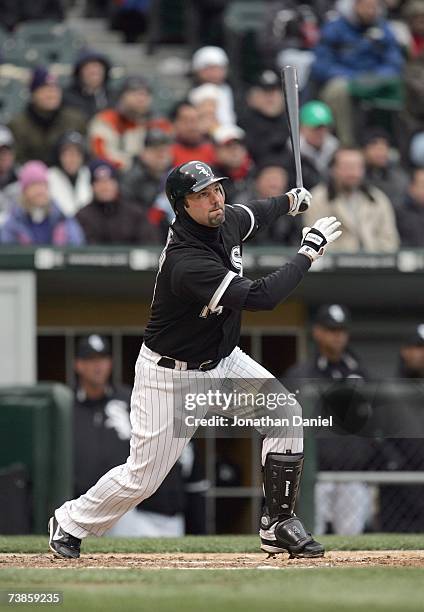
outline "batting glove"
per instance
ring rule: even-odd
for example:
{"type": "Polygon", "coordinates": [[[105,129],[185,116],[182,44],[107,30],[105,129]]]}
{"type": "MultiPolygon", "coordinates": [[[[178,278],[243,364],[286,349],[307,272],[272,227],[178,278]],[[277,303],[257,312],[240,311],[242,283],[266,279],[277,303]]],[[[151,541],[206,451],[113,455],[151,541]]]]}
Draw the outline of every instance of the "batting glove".
{"type": "Polygon", "coordinates": [[[302,243],[298,253],[306,255],[313,262],[324,254],[326,245],[333,242],[339,238],[343,231],[337,229],[342,225],[334,216],[322,218],[316,221],[312,227],[305,227],[302,231],[302,243]]]}
{"type": "Polygon", "coordinates": [[[290,190],[286,195],[290,195],[293,197],[289,198],[290,204],[288,215],[295,216],[306,211],[309,207],[311,202],[312,196],[310,192],[306,189],[302,187],[303,188],[295,188],[290,190]]]}

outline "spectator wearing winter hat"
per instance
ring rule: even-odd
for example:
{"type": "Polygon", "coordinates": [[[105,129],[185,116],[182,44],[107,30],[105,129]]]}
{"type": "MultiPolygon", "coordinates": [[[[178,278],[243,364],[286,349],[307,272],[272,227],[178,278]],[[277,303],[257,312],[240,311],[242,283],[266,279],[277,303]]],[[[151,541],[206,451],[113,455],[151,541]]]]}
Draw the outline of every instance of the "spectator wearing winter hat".
{"type": "Polygon", "coordinates": [[[48,177],[50,190],[52,196],[63,213],[67,216],[75,216],[79,209],[88,204],[92,198],[92,192],[90,172],[86,164],[86,153],[85,138],[78,132],[73,131],[69,132],[65,132],[60,138],[56,146],[56,156],[55,165],[49,169],[48,177]]]}
{"type": "Polygon", "coordinates": [[[111,93],[109,89],[109,75],[111,66],[108,58],[104,55],[98,52],[90,50],[86,50],[81,53],[76,62],[74,67],[72,84],[64,91],[64,100],[66,105],[73,108],[77,108],[87,119],[91,119],[94,115],[111,105],[111,93]]]}
{"type": "Polygon", "coordinates": [[[242,193],[247,190],[252,179],[252,174],[253,164],[248,152],[245,142],[245,132],[240,127],[227,125],[228,126],[221,126],[213,133],[213,141],[215,145],[216,153],[216,162],[214,165],[215,174],[219,176],[227,176],[229,180],[225,181],[226,201],[231,204],[238,201],[238,196],[242,193]]]}
{"type": "Polygon", "coordinates": [[[104,110],[94,116],[89,126],[89,145],[93,156],[107,161],[119,169],[126,170],[130,167],[133,159],[144,145],[145,134],[148,129],[156,127],[170,130],[170,124],[166,119],[153,117],[152,108],[152,93],[151,86],[141,77],[134,76],[127,78],[122,87],[118,98],[116,107],[104,110]]]}
{"type": "MultiPolygon", "coordinates": [[[[307,189],[311,189],[320,182],[328,177],[328,173],[331,160],[339,145],[339,142],[332,132],[334,122],[332,113],[329,107],[321,101],[311,100],[302,106],[300,110],[300,145],[304,185],[307,189]]],[[[288,140],[285,162],[291,170],[290,184],[295,183],[293,156],[290,140],[288,140]]]]}
{"type": "Polygon", "coordinates": [[[223,125],[236,123],[236,117],[234,109],[234,96],[231,88],[227,81],[229,61],[228,56],[222,48],[215,46],[204,46],[196,51],[193,55],[192,60],[192,68],[195,85],[212,84],[218,88],[219,96],[217,103],[217,114],[218,122],[223,125]]]}
{"type": "Polygon", "coordinates": [[[62,90],[55,76],[48,72],[47,68],[39,67],[33,71],[30,86],[31,97],[28,106],[23,111],[12,118],[9,126],[15,138],[16,158],[20,164],[32,159],[38,159],[49,165],[53,162],[54,148],[57,140],[65,131],[75,130],[85,134],[85,118],[78,110],[66,107],[62,102],[62,90]]]}
{"type": "Polygon", "coordinates": [[[0,242],[10,244],[30,245],[35,244],[48,244],[57,246],[74,245],[78,246],[84,243],[84,235],[78,222],[74,219],[65,217],[51,197],[48,184],[48,168],[42,161],[29,161],[21,169],[19,173],[19,182],[21,193],[19,199],[11,208],[1,229],[0,242]]]}
{"type": "Polygon", "coordinates": [[[90,165],[91,180],[93,192],[93,198],[91,202],[77,213],[77,218],[83,228],[88,244],[137,244],[141,245],[158,243],[160,239],[159,234],[155,227],[151,225],[140,207],[127,201],[121,196],[117,169],[111,164],[104,160],[95,160],[90,165]]]}
{"type": "Polygon", "coordinates": [[[385,193],[392,203],[395,208],[401,206],[405,198],[408,186],[408,176],[392,153],[390,146],[390,138],[387,132],[382,128],[375,127],[367,130],[362,139],[362,145],[366,166],[366,180],[385,193]]]}

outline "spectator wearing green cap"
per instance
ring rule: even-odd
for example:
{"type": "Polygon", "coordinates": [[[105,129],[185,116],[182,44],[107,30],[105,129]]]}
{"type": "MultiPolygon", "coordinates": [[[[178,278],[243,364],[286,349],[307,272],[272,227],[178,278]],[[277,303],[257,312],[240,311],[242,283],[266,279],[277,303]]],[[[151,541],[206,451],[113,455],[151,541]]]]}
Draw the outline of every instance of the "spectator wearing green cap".
{"type": "MultiPolygon", "coordinates": [[[[312,100],[302,106],[300,112],[300,145],[304,186],[309,190],[322,181],[328,179],[328,170],[330,162],[339,145],[338,139],[332,134],[331,130],[334,122],[332,113],[329,107],[321,101],[316,100],[312,100]]],[[[285,157],[285,166],[289,168],[293,167],[292,158],[292,151],[289,139],[287,142],[287,151],[285,157]]],[[[289,182],[294,183],[295,177],[293,176],[289,182]]]]}

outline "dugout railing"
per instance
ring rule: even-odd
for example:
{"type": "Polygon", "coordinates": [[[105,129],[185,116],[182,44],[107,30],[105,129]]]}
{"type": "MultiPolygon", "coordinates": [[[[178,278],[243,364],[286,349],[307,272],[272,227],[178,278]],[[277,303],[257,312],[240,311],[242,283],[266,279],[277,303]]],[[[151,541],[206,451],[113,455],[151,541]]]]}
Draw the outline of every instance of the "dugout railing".
{"type": "Polygon", "coordinates": [[[298,381],[304,416],[308,418],[320,417],[333,419],[330,427],[305,428],[305,468],[303,493],[298,506],[311,527],[320,525],[321,504],[326,505],[325,495],[345,496],[346,513],[351,515],[351,524],[347,520],[337,527],[329,521],[328,528],[330,532],[355,533],[362,531],[389,531],[414,532],[424,530],[424,380],[418,379],[380,380],[368,381],[349,379],[343,381],[298,381]]]}

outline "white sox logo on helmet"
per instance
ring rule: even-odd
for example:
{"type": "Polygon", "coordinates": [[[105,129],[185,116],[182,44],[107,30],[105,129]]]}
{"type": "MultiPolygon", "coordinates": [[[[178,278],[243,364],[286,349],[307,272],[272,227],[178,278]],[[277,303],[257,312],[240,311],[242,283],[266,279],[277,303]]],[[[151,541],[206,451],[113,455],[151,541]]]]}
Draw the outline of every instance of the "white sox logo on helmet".
{"type": "Polygon", "coordinates": [[[200,164],[196,164],[195,167],[199,172],[201,174],[205,174],[205,176],[209,177],[212,175],[204,165],[199,163],[200,164]]]}

